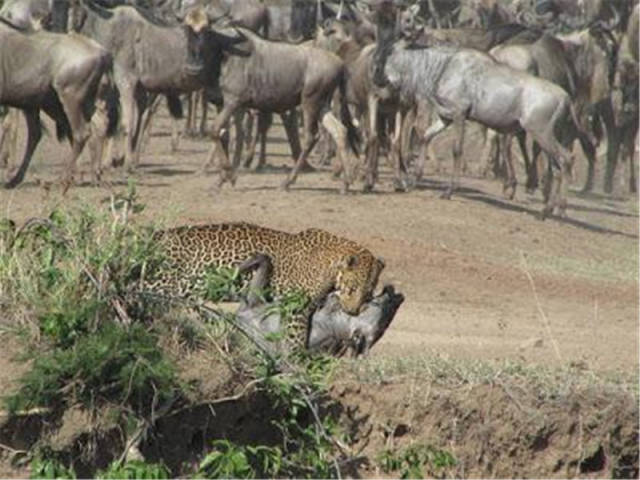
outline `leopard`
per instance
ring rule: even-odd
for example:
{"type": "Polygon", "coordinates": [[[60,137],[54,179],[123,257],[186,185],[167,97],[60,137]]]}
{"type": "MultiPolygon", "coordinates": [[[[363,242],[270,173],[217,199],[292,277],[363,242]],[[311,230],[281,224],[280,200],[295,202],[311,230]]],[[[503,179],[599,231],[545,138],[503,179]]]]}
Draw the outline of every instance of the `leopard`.
{"type": "Polygon", "coordinates": [[[365,303],[371,299],[385,264],[383,260],[358,243],[317,228],[311,228],[295,233],[291,233],[244,222],[180,226],[156,232],[156,240],[165,258],[165,266],[145,283],[145,289],[174,296],[187,297],[197,295],[205,282],[206,274],[210,269],[224,267],[237,268],[259,256],[266,256],[270,263],[267,285],[275,297],[292,292],[301,292],[308,298],[308,306],[295,333],[297,346],[307,341],[310,314],[334,291],[342,309],[352,315],[357,315],[365,303]]]}

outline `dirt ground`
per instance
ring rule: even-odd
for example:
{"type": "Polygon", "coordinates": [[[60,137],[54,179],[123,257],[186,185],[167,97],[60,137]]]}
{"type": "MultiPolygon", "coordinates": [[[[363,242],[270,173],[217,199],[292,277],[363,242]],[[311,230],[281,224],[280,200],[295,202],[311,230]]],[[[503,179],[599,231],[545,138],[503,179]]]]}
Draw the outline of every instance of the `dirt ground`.
{"type": "MultiPolygon", "coordinates": [[[[410,193],[394,193],[386,164],[375,193],[341,195],[327,170],[303,175],[287,194],[277,188],[291,162],[279,128],[273,130],[268,148],[270,167],[264,173],[242,172],[234,189],[228,185],[215,195],[210,188],[217,177],[195,174],[208,152],[209,142],[182,139],[177,153],[169,153],[170,123],[161,113],[145,152],[137,179],[140,200],[147,205],[143,217],[169,225],[208,222],[248,221],[293,232],[310,227],[322,228],[362,243],[387,262],[382,281],[392,283],[407,296],[391,328],[375,349],[375,355],[408,356],[429,352],[456,357],[487,359],[513,358],[528,362],[557,365],[572,362],[597,370],[629,370],[638,368],[638,199],[619,186],[619,196],[578,195],[585,164],[579,160],[567,219],[538,220],[536,216],[541,207],[541,194],[528,195],[520,188],[515,201],[504,201],[498,180],[463,177],[461,190],[450,202],[438,198],[448,177],[428,175],[419,187],[410,193]]],[[[39,147],[25,183],[13,191],[0,191],[0,214],[20,222],[32,216],[43,215],[59,203],[83,202],[107,207],[110,187],[75,187],[63,199],[58,188],[42,189],[35,179],[56,179],[63,171],[68,147],[46,137],[39,147]]],[[[478,167],[479,136],[471,128],[465,154],[472,169],[478,167]]],[[[446,168],[450,167],[450,149],[446,138],[435,145],[437,154],[443,156],[446,168]]]]}
{"type": "MultiPolygon", "coordinates": [[[[360,242],[386,261],[382,283],[391,283],[407,297],[393,323],[369,357],[383,365],[419,358],[444,358],[455,361],[515,361],[519,363],[637,376],[639,359],[638,314],[638,197],[626,194],[619,183],[616,196],[577,193],[584,176],[584,162],[578,162],[567,219],[537,220],[542,198],[519,191],[515,201],[503,200],[499,181],[469,176],[461,178],[462,190],[449,201],[438,198],[448,177],[432,175],[433,163],[424,181],[410,193],[394,193],[389,168],[385,165],[375,193],[342,195],[327,169],[303,175],[287,194],[278,188],[291,162],[279,128],[271,132],[268,161],[271,166],[260,174],[243,170],[234,189],[226,185],[220,193],[211,193],[216,176],[195,174],[207,157],[209,142],[182,138],[178,152],[170,154],[170,124],[164,113],[157,121],[136,178],[140,201],[146,205],[142,219],[168,225],[214,222],[246,221],[293,232],[310,227],[322,228],[360,242]]],[[[459,461],[454,471],[424,473],[435,476],[486,477],[637,475],[637,405],[633,396],[604,389],[580,390],[558,399],[542,399],[528,387],[511,391],[498,380],[473,386],[437,387],[430,381],[389,380],[378,366],[383,385],[351,378],[334,386],[332,394],[344,404],[343,423],[353,422],[355,446],[369,459],[350,473],[354,476],[377,477],[384,475],[372,460],[381,449],[429,440],[453,453],[459,461]],[[618,472],[610,470],[613,452],[636,470],[618,472]]],[[[82,202],[107,209],[111,193],[125,190],[124,184],[74,187],[63,197],[58,186],[43,188],[41,182],[56,179],[63,171],[69,148],[45,137],[23,185],[12,191],[0,190],[0,217],[8,217],[20,223],[31,217],[47,215],[56,205],[82,202]]],[[[234,424],[261,425],[251,401],[228,406],[234,424]]],[[[194,415],[194,425],[203,425],[202,406],[175,420],[180,428],[166,427],[167,439],[191,434],[188,415],[194,415]]],[[[21,368],[8,360],[8,349],[0,358],[0,385],[16,379],[21,368]]],[[[477,131],[471,127],[465,155],[472,169],[477,167],[479,147],[477,131]]],[[[449,138],[434,145],[450,168],[449,138]]],[[[0,462],[0,475],[21,476],[29,473],[0,462]]],[[[233,434],[222,425],[207,434],[215,438],[233,434]]],[[[192,370],[206,376],[206,363],[195,363],[192,370]]],[[[187,437],[165,448],[192,441],[187,437]]]]}

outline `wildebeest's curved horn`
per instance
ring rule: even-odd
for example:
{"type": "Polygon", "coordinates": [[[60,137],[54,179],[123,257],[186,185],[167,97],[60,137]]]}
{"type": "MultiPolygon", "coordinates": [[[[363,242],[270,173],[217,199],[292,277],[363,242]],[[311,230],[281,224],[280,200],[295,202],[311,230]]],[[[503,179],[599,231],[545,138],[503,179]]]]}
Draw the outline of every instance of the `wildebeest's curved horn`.
{"type": "Polygon", "coordinates": [[[219,29],[214,27],[210,27],[210,31],[214,34],[217,42],[226,51],[234,55],[245,57],[251,55],[251,51],[248,51],[235,46],[248,40],[247,36],[241,31],[236,28],[227,29],[219,29]]]}
{"type": "Polygon", "coordinates": [[[606,22],[599,20],[600,25],[603,29],[611,31],[617,29],[621,22],[621,16],[617,9],[616,9],[614,5],[610,4],[609,7],[613,14],[613,18],[606,22]]]}
{"type": "Polygon", "coordinates": [[[517,22],[526,25],[532,25],[536,26],[545,25],[549,23],[553,19],[555,15],[552,11],[543,14],[539,14],[529,11],[523,10],[516,15],[517,22]]]}

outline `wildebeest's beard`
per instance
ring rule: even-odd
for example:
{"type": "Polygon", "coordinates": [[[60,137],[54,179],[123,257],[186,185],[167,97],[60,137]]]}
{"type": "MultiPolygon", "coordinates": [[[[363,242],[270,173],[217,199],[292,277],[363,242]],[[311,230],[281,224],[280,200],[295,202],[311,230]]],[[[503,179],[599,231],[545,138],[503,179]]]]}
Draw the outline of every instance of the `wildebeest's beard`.
{"type": "Polygon", "coordinates": [[[388,82],[384,72],[387,59],[391,52],[396,38],[396,10],[391,2],[386,2],[379,6],[376,13],[377,37],[378,35],[376,50],[374,54],[373,77],[373,81],[379,87],[387,86],[388,82]]]}
{"type": "Polygon", "coordinates": [[[49,26],[50,30],[54,32],[63,33],[67,31],[68,20],[69,16],[70,5],[69,0],[52,0],[51,17],[49,26]]]}
{"type": "Polygon", "coordinates": [[[313,36],[316,24],[317,7],[316,2],[308,0],[292,0],[290,36],[293,41],[301,41],[310,38],[313,36]]]}
{"type": "Polygon", "coordinates": [[[184,26],[187,39],[187,61],[185,69],[188,74],[197,75],[203,71],[205,66],[205,52],[206,44],[208,39],[207,30],[203,29],[197,32],[188,26],[184,26]]]}

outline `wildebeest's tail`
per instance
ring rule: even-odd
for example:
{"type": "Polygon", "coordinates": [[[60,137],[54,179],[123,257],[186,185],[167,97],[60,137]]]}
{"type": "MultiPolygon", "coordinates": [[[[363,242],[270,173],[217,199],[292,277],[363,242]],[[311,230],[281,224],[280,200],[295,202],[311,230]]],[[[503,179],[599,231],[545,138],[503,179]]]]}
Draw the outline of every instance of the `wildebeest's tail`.
{"type": "Polygon", "coordinates": [[[106,106],[107,122],[106,136],[110,138],[116,134],[120,120],[120,96],[114,78],[113,68],[111,64],[103,76],[101,87],[100,95],[106,106]]]}
{"type": "Polygon", "coordinates": [[[358,129],[355,127],[351,113],[348,107],[347,96],[347,92],[346,94],[347,87],[346,83],[347,79],[344,68],[340,75],[338,87],[339,91],[340,113],[341,121],[347,130],[347,139],[350,147],[355,154],[359,155],[361,139],[358,129]]]}
{"type": "Polygon", "coordinates": [[[590,142],[593,146],[597,144],[597,140],[593,134],[585,129],[582,123],[579,119],[578,114],[576,110],[575,102],[571,99],[569,99],[568,102],[569,113],[577,135],[579,137],[586,141],[590,142]]]}

